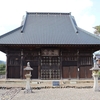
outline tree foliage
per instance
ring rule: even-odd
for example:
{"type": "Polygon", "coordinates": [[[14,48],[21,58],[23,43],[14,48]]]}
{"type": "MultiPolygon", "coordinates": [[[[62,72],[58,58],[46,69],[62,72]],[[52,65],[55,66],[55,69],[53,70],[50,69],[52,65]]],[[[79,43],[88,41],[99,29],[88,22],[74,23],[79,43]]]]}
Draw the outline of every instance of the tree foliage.
{"type": "Polygon", "coordinates": [[[0,75],[6,74],[5,73],[5,66],[6,68],[5,64],[0,64],[0,75]]]}
{"type": "Polygon", "coordinates": [[[93,28],[95,29],[94,33],[98,35],[100,35],[100,25],[96,26],[93,28]]]}

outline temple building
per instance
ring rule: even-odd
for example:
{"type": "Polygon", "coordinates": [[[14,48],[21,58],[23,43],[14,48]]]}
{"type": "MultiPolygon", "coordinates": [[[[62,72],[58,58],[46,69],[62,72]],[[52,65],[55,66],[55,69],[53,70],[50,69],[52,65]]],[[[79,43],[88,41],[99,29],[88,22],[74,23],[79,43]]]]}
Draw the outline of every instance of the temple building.
{"type": "Polygon", "coordinates": [[[0,36],[0,51],[5,52],[7,57],[6,66],[6,78],[15,78],[24,79],[25,77],[25,73],[23,69],[27,66],[27,62],[30,62],[30,66],[33,68],[32,75],[32,79],[42,79],[46,80],[65,79],[85,79],[92,78],[92,75],[90,69],[92,68],[93,64],[93,52],[99,50],[100,48],[100,38],[95,35],[84,30],[78,27],[74,18],[71,14],[72,13],[43,13],[27,12],[26,15],[23,20],[21,26],[7,33],[0,36]]]}

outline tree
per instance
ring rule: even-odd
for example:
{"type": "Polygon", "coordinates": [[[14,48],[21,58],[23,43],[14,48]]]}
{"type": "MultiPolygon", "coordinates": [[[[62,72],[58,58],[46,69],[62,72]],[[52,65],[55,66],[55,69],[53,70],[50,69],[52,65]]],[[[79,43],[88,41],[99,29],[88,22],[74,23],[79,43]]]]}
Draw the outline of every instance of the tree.
{"type": "Polygon", "coordinates": [[[6,68],[5,64],[0,64],[0,75],[4,75],[5,73],[5,66],[6,68]]]}
{"type": "Polygon", "coordinates": [[[95,29],[94,33],[98,35],[100,35],[100,24],[99,26],[95,26],[94,29],[95,29]]]}

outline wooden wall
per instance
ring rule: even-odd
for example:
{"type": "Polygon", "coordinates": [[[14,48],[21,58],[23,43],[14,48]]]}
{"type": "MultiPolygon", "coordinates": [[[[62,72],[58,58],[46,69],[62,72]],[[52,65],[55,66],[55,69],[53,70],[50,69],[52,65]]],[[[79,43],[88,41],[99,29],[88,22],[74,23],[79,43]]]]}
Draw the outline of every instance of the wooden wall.
{"type": "Polygon", "coordinates": [[[62,78],[70,78],[68,79],[77,78],[91,78],[92,76],[92,71],[91,73],[90,68],[92,68],[93,63],[92,58],[92,51],[90,50],[85,51],[87,50],[78,50],[76,49],[75,51],[75,48],[73,52],[73,50],[69,50],[65,49],[67,50],[62,51],[62,69],[63,73],[62,78]]]}
{"type": "Polygon", "coordinates": [[[8,55],[7,56],[7,77],[10,78],[20,78],[20,68],[21,60],[20,51],[9,51],[8,55]]]}
{"type": "MultiPolygon", "coordinates": [[[[23,49],[12,50],[8,50],[7,57],[7,78],[25,78],[25,73],[23,69],[27,66],[27,62],[30,62],[30,66],[33,68],[32,75],[31,79],[62,79],[60,78],[67,79],[74,79],[79,78],[77,79],[84,78],[91,78],[92,76],[90,69],[92,66],[93,65],[92,56],[93,51],[90,49],[85,48],[83,49],[75,47],[71,48],[55,48],[57,49],[50,47],[52,48],[48,47],[50,48],[46,50],[48,50],[49,50],[49,54],[48,56],[44,55],[42,55],[42,51],[41,53],[42,48],[36,49],[34,49],[34,48],[30,50],[23,49]],[[49,55],[51,54],[50,51],[51,48],[51,51],[57,51],[58,49],[59,53],[57,52],[53,55],[49,55]]],[[[46,51],[47,53],[48,55],[48,52],[46,51]]],[[[45,49],[47,48],[44,48],[45,49]]],[[[53,52],[52,53],[53,54],[53,52]]]]}

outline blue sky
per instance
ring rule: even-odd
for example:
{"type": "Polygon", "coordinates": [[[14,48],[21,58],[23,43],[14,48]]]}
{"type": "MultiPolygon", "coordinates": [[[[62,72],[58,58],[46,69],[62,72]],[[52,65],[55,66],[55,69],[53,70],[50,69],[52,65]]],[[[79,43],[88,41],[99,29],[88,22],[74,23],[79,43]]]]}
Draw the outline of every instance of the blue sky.
{"type": "Polygon", "coordinates": [[[100,25],[100,0],[90,0],[93,2],[93,6],[92,6],[90,11],[89,11],[91,15],[92,13],[95,17],[95,21],[93,25],[96,26],[96,25],[100,25]]]}
{"type": "MultiPolygon", "coordinates": [[[[75,18],[78,26],[92,33],[94,32],[93,26],[100,25],[100,16],[99,12],[100,8],[100,0],[0,0],[0,35],[1,35],[18,27],[21,25],[22,18],[26,11],[31,12],[71,12],[71,13],[75,18]]],[[[6,60],[6,58],[5,54],[1,53],[0,54],[0,60],[6,60]]]]}

